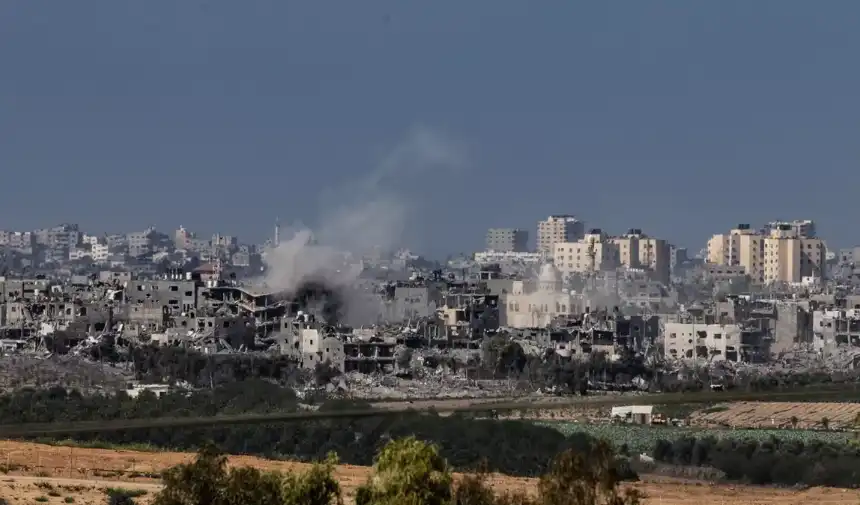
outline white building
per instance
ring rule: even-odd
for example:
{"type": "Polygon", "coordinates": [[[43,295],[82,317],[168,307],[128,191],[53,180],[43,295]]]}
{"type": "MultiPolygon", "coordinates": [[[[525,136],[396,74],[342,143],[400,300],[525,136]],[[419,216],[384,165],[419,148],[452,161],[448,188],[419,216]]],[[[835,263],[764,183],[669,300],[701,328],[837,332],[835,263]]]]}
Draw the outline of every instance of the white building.
{"type": "Polygon", "coordinates": [[[480,264],[507,263],[537,264],[540,263],[542,257],[541,253],[519,252],[482,251],[474,253],[474,261],[480,264]]]}
{"type": "Polygon", "coordinates": [[[68,257],[70,261],[82,260],[85,258],[91,257],[91,253],[87,248],[82,248],[74,247],[69,249],[69,255],[68,257]]]}
{"type": "Polygon", "coordinates": [[[528,290],[528,284],[523,281],[514,281],[510,292],[502,296],[504,316],[503,321],[506,326],[514,328],[539,328],[548,326],[555,317],[581,313],[583,309],[583,301],[581,295],[568,293],[562,290],[561,276],[552,264],[544,264],[541,269],[537,285],[535,290],[528,290]]]}
{"type": "Polygon", "coordinates": [[[664,339],[665,357],[673,359],[706,359],[714,361],[739,361],[741,341],[741,329],[739,325],[733,324],[722,325],[717,324],[678,323],[666,322],[665,327],[664,339]]]}
{"type": "Polygon", "coordinates": [[[807,220],[779,221],[775,221],[768,223],[764,226],[763,233],[765,235],[770,235],[773,230],[790,229],[799,238],[816,238],[816,227],[813,220],[805,219],[807,220]]]}
{"type": "Polygon", "coordinates": [[[107,262],[109,255],[109,245],[102,243],[96,243],[91,246],[91,254],[93,261],[98,262],[107,262]]]}

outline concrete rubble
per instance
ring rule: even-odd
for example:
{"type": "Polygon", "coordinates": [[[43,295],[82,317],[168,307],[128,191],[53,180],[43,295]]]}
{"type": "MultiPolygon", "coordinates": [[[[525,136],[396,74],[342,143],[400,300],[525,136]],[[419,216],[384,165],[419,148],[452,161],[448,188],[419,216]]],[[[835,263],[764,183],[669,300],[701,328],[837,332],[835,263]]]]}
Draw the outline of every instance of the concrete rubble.
{"type": "MultiPolygon", "coordinates": [[[[41,364],[47,383],[88,383],[93,387],[120,384],[132,375],[122,364],[136,346],[178,346],[209,354],[286,355],[308,371],[326,365],[342,374],[328,389],[348,391],[348,396],[370,398],[407,398],[500,396],[513,394],[516,386],[508,379],[479,379],[486,346],[490,341],[515,343],[529,359],[587,360],[599,353],[611,362],[636,356],[653,368],[681,376],[703,368],[711,382],[739,375],[850,371],[860,362],[860,307],[860,295],[777,296],[721,294],[691,299],[689,292],[613,277],[575,281],[561,279],[552,269],[542,268],[539,273],[506,275],[491,269],[472,277],[458,277],[435,271],[400,281],[368,282],[338,291],[323,284],[309,284],[292,293],[275,292],[262,285],[224,279],[206,271],[173,271],[156,278],[136,278],[124,272],[105,271],[88,278],[1,278],[0,337],[2,387],[20,387],[24,381],[12,378],[41,364]],[[107,365],[95,359],[101,348],[109,348],[121,365],[107,365]],[[64,380],[62,374],[47,371],[60,368],[79,369],[64,380]]],[[[640,376],[630,379],[634,390],[647,387],[640,376]]],[[[592,377],[591,385],[601,387],[599,377],[592,377]]]]}

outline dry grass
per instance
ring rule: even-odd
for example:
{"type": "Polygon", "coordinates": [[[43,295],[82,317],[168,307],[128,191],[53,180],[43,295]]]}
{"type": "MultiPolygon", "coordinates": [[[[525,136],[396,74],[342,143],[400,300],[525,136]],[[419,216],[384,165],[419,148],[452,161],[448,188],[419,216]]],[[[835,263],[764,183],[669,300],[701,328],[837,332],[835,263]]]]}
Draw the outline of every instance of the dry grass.
{"type": "MultiPolygon", "coordinates": [[[[5,476],[0,476],[0,496],[8,500],[10,504],[33,504],[38,497],[46,496],[48,504],[62,504],[68,496],[73,498],[75,504],[93,505],[105,503],[105,488],[110,487],[124,487],[130,489],[145,489],[151,492],[136,500],[139,504],[146,505],[158,487],[158,480],[140,475],[157,473],[171,466],[193,460],[194,454],[169,452],[148,452],[60,447],[0,440],[0,464],[13,467],[5,476]],[[49,496],[44,483],[50,484],[58,496],[49,496]]],[[[647,504],[676,505],[687,505],[691,503],[707,503],[733,505],[776,505],[799,504],[836,505],[860,503],[860,491],[816,488],[804,491],[798,491],[761,487],[708,484],[665,478],[656,478],[633,484],[649,496],[647,504]]],[[[293,471],[306,469],[307,465],[299,463],[274,461],[244,456],[230,456],[229,464],[235,466],[250,466],[270,470],[293,471]]],[[[369,468],[341,464],[337,469],[336,475],[348,496],[367,478],[369,468]]],[[[494,488],[500,491],[535,491],[535,480],[496,475],[491,478],[494,488]]]]}
{"type": "Polygon", "coordinates": [[[860,403],[840,403],[830,402],[808,403],[766,402],[732,402],[701,410],[692,414],[690,418],[693,423],[699,425],[715,425],[750,428],[767,428],[792,427],[792,416],[798,420],[797,429],[811,429],[822,428],[822,418],[828,418],[830,428],[850,427],[860,412],[860,403]]]}

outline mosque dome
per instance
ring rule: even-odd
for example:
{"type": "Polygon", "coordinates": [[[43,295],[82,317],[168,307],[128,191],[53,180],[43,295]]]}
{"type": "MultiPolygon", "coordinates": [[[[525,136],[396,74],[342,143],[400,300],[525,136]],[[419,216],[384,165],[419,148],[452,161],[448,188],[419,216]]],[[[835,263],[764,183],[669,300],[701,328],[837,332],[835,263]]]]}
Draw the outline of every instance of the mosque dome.
{"type": "Polygon", "coordinates": [[[550,290],[555,291],[560,289],[561,279],[559,271],[550,263],[546,263],[541,266],[539,277],[538,279],[541,290],[550,290]]]}

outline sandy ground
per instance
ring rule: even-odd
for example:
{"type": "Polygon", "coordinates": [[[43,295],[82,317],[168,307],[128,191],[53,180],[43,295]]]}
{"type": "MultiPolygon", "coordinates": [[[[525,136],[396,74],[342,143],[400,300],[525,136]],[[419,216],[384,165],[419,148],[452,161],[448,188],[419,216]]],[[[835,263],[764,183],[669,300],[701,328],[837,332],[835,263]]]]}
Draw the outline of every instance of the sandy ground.
{"type": "MultiPolygon", "coordinates": [[[[41,503],[55,504],[70,503],[93,505],[105,503],[107,488],[115,487],[145,491],[136,501],[142,505],[147,505],[160,486],[158,480],[145,475],[156,473],[176,464],[191,461],[193,454],[165,452],[145,452],[74,448],[6,441],[0,441],[0,464],[5,472],[0,478],[0,497],[5,498],[11,505],[41,503]],[[41,497],[48,501],[36,501],[41,497]]],[[[648,505],[684,505],[699,503],[739,505],[777,505],[804,504],[831,505],[860,503],[860,491],[817,488],[804,491],[797,491],[760,487],[707,484],[664,478],[646,479],[633,485],[646,493],[648,505]]],[[[228,464],[236,466],[251,466],[263,469],[286,471],[304,470],[308,466],[300,463],[271,461],[253,457],[231,456],[228,464]]],[[[347,496],[352,496],[355,488],[367,478],[369,468],[342,465],[337,468],[336,474],[347,496]]],[[[534,492],[535,480],[494,475],[491,483],[498,491],[517,491],[534,492]]]]}
{"type": "Polygon", "coordinates": [[[724,426],[758,428],[791,427],[792,416],[797,418],[797,428],[807,429],[822,428],[822,419],[826,417],[833,428],[852,426],[860,411],[860,403],[813,402],[805,403],[773,402],[733,402],[702,410],[691,415],[691,422],[702,425],[720,425],[724,426]]]}

